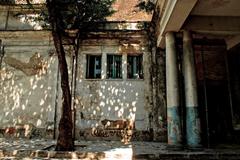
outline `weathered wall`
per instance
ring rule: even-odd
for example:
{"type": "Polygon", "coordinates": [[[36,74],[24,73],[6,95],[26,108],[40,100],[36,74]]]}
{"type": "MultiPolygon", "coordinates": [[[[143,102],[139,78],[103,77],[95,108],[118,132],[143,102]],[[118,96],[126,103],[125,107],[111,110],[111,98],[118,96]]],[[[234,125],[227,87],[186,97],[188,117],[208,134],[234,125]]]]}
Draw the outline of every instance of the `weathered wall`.
{"type": "MultiPolygon", "coordinates": [[[[128,31],[118,32],[114,32],[107,32],[91,33],[89,37],[82,41],[77,62],[76,89],[75,97],[76,111],[76,137],[89,139],[93,138],[100,139],[104,138],[115,139],[122,139],[125,133],[136,139],[143,140],[152,138],[149,130],[152,126],[149,117],[152,110],[151,66],[151,54],[148,49],[148,43],[146,31],[128,31]],[[127,54],[143,54],[143,63],[144,79],[127,79],[127,54]],[[95,54],[102,55],[102,76],[100,80],[86,79],[86,54],[95,54]],[[122,70],[123,78],[114,80],[112,79],[106,79],[106,58],[107,54],[115,54],[122,55],[122,70]],[[104,130],[104,132],[99,133],[100,130],[104,130]],[[125,131],[130,129],[131,133],[125,131]]],[[[50,33],[46,31],[19,31],[11,32],[5,31],[0,33],[5,48],[5,52],[1,66],[1,72],[0,91],[1,95],[0,99],[2,111],[0,114],[0,127],[6,130],[18,126],[22,129],[30,126],[30,131],[33,128],[42,128],[39,135],[43,135],[46,130],[51,130],[50,137],[53,134],[54,126],[60,118],[61,106],[61,89],[59,84],[57,58],[54,52],[50,33]],[[57,114],[55,118],[55,111],[57,114]]],[[[67,57],[69,67],[70,83],[72,80],[72,58],[70,53],[67,57]]],[[[10,131],[15,135],[19,131],[10,131]]],[[[70,48],[69,53],[72,52],[70,48]]]]}
{"type": "Polygon", "coordinates": [[[166,76],[165,71],[166,73],[165,60],[165,51],[161,50],[158,48],[159,49],[154,49],[152,53],[152,73],[153,93],[153,104],[152,115],[152,119],[154,134],[154,139],[157,141],[165,141],[167,137],[166,136],[167,128],[166,103],[166,76]]]}
{"type": "Polygon", "coordinates": [[[152,95],[150,86],[151,82],[150,68],[151,69],[150,53],[148,49],[148,45],[146,32],[125,32],[119,32],[117,33],[111,33],[109,38],[101,39],[103,40],[90,39],[83,41],[78,60],[78,71],[76,89],[76,111],[77,117],[76,126],[81,130],[75,135],[88,139],[97,138],[122,138],[119,134],[120,131],[126,129],[127,126],[136,131],[149,131],[150,124],[149,123],[149,114],[152,108],[152,95]],[[127,79],[127,54],[143,54],[144,79],[127,79]],[[86,79],[86,54],[102,55],[102,68],[101,79],[86,79]],[[122,55],[122,79],[107,79],[106,76],[107,72],[106,67],[107,67],[106,60],[107,54],[111,54],[122,55]],[[109,122],[112,126],[108,127],[106,126],[105,122],[109,122]]]}
{"type": "MultiPolygon", "coordinates": [[[[52,52],[52,46],[49,45],[49,32],[40,32],[37,34],[34,32],[0,32],[1,38],[5,47],[4,54],[0,70],[0,104],[1,108],[0,117],[0,128],[9,128],[13,127],[21,129],[26,128],[30,130],[34,127],[46,129],[49,128],[53,129],[54,115],[55,105],[57,70],[58,68],[56,56],[51,54],[52,52]]],[[[18,131],[12,130],[13,134],[18,131]]]]}
{"type": "MultiPolygon", "coordinates": [[[[159,123],[152,122],[159,119],[158,109],[162,106],[155,105],[156,111],[153,112],[153,100],[152,71],[152,55],[149,49],[149,36],[145,29],[147,23],[140,23],[136,22],[128,23],[109,22],[96,25],[99,29],[99,32],[88,32],[84,40],[81,41],[81,46],[77,61],[77,68],[72,64],[73,60],[73,49],[68,49],[67,58],[69,71],[70,85],[75,91],[74,105],[76,110],[75,129],[76,138],[97,139],[107,138],[108,139],[116,139],[131,138],[139,140],[149,140],[153,139],[152,127],[159,127],[159,123]],[[143,54],[143,65],[144,79],[127,79],[127,54],[143,54]],[[93,54],[102,55],[102,72],[101,79],[86,79],[86,54],[93,54]],[[122,55],[122,79],[107,79],[106,58],[108,54],[113,54],[122,55]],[[72,83],[73,77],[76,77],[76,84],[72,83]],[[152,116],[156,116],[154,121],[152,116]]],[[[5,46],[5,53],[2,64],[1,73],[1,87],[0,91],[1,95],[0,100],[3,110],[0,114],[0,128],[3,128],[5,133],[8,128],[14,127],[19,123],[23,129],[25,124],[29,124],[33,128],[42,128],[41,130],[57,131],[57,124],[60,118],[62,97],[57,61],[50,32],[46,31],[32,31],[35,30],[41,30],[40,24],[33,23],[29,18],[30,14],[28,9],[16,6],[12,8],[1,6],[0,16],[1,26],[0,38],[5,46]],[[17,13],[26,13],[28,17],[22,16],[17,13]]],[[[37,6],[36,10],[42,7],[37,6]]]]}

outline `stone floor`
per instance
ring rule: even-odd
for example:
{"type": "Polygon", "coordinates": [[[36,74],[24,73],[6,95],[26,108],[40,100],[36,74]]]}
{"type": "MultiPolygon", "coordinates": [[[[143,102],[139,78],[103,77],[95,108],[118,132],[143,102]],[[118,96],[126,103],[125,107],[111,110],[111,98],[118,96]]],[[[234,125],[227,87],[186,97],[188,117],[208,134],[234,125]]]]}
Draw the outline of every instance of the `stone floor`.
{"type": "Polygon", "coordinates": [[[72,152],[57,152],[53,150],[55,142],[54,140],[36,139],[32,140],[22,139],[8,139],[0,138],[0,159],[27,159],[25,160],[34,159],[69,159],[98,160],[130,160],[134,159],[138,160],[151,159],[166,159],[170,160],[191,159],[196,159],[200,160],[207,159],[240,159],[240,148],[236,147],[233,148],[229,147],[224,147],[216,149],[204,149],[200,151],[188,151],[190,150],[172,151],[168,150],[165,143],[151,142],[132,142],[128,144],[124,144],[120,142],[116,141],[76,141],[76,151],[72,152]]]}

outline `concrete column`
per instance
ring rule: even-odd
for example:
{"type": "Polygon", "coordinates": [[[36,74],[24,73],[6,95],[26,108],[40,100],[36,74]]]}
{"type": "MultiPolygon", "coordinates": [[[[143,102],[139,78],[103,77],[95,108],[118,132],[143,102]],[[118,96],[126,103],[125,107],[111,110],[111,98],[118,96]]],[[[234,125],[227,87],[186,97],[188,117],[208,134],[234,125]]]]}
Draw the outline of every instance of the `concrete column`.
{"type": "Polygon", "coordinates": [[[178,75],[177,54],[176,52],[174,32],[169,32],[167,33],[166,34],[166,75],[167,95],[167,115],[168,135],[168,145],[174,147],[180,147],[182,142],[182,133],[181,129],[180,112],[179,110],[180,106],[179,88],[178,75]]]}
{"type": "Polygon", "coordinates": [[[103,52],[102,53],[102,62],[101,69],[102,67],[101,75],[101,79],[106,79],[107,77],[107,54],[103,52]]]}
{"type": "Polygon", "coordinates": [[[122,57],[122,76],[123,80],[127,80],[127,54],[123,54],[122,57]]]}
{"type": "Polygon", "coordinates": [[[194,50],[193,52],[191,33],[188,31],[184,31],[183,34],[183,70],[184,78],[185,92],[186,112],[186,137],[187,145],[191,148],[196,148],[200,147],[201,140],[200,135],[200,121],[198,113],[198,106],[197,85],[195,69],[194,58],[194,50]]]}

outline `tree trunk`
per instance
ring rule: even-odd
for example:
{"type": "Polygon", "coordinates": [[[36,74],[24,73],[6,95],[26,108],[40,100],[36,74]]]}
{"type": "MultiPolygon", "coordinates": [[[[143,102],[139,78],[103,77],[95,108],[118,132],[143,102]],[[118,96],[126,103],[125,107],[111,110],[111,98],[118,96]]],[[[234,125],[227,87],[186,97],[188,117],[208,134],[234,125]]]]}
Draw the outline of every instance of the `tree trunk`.
{"type": "Polygon", "coordinates": [[[60,72],[61,79],[62,97],[63,100],[62,105],[62,112],[59,124],[59,133],[55,150],[60,151],[70,151],[74,150],[74,143],[72,134],[73,126],[72,114],[71,105],[71,95],[69,86],[68,71],[67,64],[65,56],[65,51],[62,42],[62,32],[65,32],[64,31],[60,29],[61,21],[58,17],[58,10],[56,9],[56,5],[54,0],[47,0],[47,6],[49,14],[49,20],[52,26],[52,34],[54,42],[54,44],[58,57],[60,72]]]}

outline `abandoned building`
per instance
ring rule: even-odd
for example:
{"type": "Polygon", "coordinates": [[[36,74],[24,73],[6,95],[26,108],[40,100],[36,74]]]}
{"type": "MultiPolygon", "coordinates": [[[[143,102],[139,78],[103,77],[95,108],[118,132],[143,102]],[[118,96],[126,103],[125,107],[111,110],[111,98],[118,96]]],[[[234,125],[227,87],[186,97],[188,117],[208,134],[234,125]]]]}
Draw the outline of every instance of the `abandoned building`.
{"type": "MultiPolygon", "coordinates": [[[[74,130],[74,139],[97,140],[124,140],[157,141],[168,142],[169,146],[179,147],[186,145],[191,148],[214,145],[224,143],[240,143],[238,138],[240,131],[240,74],[237,68],[240,67],[240,58],[239,54],[240,48],[240,0],[158,0],[151,21],[133,22],[122,22],[112,21],[100,22],[96,24],[97,30],[89,30],[86,38],[82,40],[78,56],[74,56],[71,41],[65,40],[65,46],[68,51],[67,57],[73,106],[74,130]]],[[[31,17],[31,9],[23,5],[7,5],[3,3],[0,7],[0,123],[1,132],[0,136],[9,137],[42,138],[55,138],[57,134],[58,122],[60,117],[62,96],[57,58],[54,48],[51,31],[42,29],[40,24],[26,18],[26,14],[31,17]]],[[[35,9],[41,9],[42,5],[35,5],[35,9]]]]}

